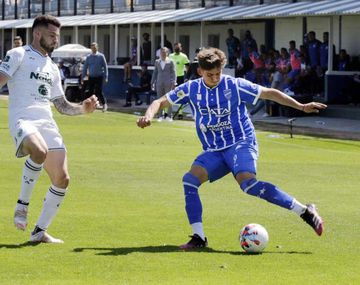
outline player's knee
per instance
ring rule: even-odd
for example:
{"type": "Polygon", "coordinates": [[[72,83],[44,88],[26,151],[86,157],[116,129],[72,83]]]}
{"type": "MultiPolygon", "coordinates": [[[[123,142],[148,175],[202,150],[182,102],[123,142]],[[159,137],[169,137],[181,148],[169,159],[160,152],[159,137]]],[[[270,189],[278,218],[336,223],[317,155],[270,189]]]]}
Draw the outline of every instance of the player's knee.
{"type": "Polygon", "coordinates": [[[65,189],[67,188],[70,182],[70,177],[68,173],[62,172],[64,173],[59,174],[55,176],[54,181],[52,181],[54,185],[60,188],[65,189]]]}
{"type": "Polygon", "coordinates": [[[189,187],[184,187],[185,191],[186,194],[187,190],[188,192],[190,188],[195,189],[197,190],[198,188],[201,184],[200,180],[194,175],[188,172],[184,175],[182,180],[184,185],[189,187]]]}
{"type": "Polygon", "coordinates": [[[30,156],[32,160],[36,163],[41,164],[45,161],[48,151],[48,149],[44,147],[40,147],[42,148],[37,148],[31,151],[31,152],[30,156]]]}

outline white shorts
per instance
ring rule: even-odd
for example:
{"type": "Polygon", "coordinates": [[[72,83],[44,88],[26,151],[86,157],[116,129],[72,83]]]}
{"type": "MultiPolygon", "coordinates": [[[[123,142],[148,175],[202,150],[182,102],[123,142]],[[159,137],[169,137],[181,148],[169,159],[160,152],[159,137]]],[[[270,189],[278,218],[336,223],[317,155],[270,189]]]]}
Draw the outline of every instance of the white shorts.
{"type": "Polygon", "coordinates": [[[35,133],[39,133],[42,137],[46,143],[49,151],[60,150],[66,150],[63,140],[62,136],[60,135],[58,127],[54,121],[42,120],[28,120],[20,119],[16,122],[16,126],[10,127],[10,132],[14,140],[16,149],[16,157],[22,157],[26,155],[22,151],[22,146],[24,139],[30,135],[35,133]]]}

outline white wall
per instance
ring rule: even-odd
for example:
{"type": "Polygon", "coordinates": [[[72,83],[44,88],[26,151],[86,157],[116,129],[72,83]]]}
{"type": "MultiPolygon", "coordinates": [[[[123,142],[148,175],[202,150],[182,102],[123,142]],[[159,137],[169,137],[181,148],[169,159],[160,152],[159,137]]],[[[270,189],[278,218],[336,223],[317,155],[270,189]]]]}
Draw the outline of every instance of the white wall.
{"type": "Polygon", "coordinates": [[[360,27],[360,16],[343,16],[342,21],[342,29],[343,27],[342,36],[342,48],[346,49],[349,54],[359,56],[360,54],[360,39],[359,35],[360,27]]]}
{"type": "Polygon", "coordinates": [[[300,45],[301,45],[303,41],[303,37],[302,18],[298,17],[294,18],[284,18],[276,19],[275,22],[275,49],[279,50],[283,47],[284,47],[288,49],[290,40],[295,40],[298,49],[300,45]]]}

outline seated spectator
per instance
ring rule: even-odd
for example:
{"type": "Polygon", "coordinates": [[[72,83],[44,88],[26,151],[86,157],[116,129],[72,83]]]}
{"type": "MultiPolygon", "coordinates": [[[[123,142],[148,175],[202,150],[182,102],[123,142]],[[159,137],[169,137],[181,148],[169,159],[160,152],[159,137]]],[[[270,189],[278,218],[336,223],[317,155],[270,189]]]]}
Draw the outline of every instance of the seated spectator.
{"type": "Polygon", "coordinates": [[[185,75],[185,82],[189,80],[191,80],[196,79],[201,77],[201,76],[198,72],[198,67],[199,67],[198,63],[198,59],[197,56],[200,51],[203,48],[197,48],[195,51],[195,56],[193,60],[190,64],[188,69],[185,75]]]}
{"type": "Polygon", "coordinates": [[[289,42],[289,45],[290,61],[291,69],[287,75],[287,84],[288,88],[292,90],[296,80],[298,79],[301,69],[301,55],[300,51],[296,48],[296,42],[293,40],[289,42]]]}
{"type": "Polygon", "coordinates": [[[129,82],[131,81],[131,77],[132,67],[133,66],[137,64],[137,42],[135,37],[131,38],[131,56],[128,62],[124,64],[124,79],[123,81],[124,83],[129,82]]]}
{"type": "Polygon", "coordinates": [[[58,63],[58,67],[60,72],[61,80],[62,84],[64,84],[65,79],[69,77],[70,75],[70,69],[66,66],[64,64],[63,60],[59,60],[58,63]]]}
{"type": "Polygon", "coordinates": [[[122,106],[125,107],[129,107],[132,105],[131,102],[133,96],[135,100],[135,105],[140,105],[143,103],[139,98],[139,93],[145,92],[151,90],[151,75],[148,70],[147,68],[147,64],[143,63],[141,67],[141,71],[138,75],[140,79],[139,84],[138,86],[134,86],[130,83],[129,82],[129,87],[127,91],[126,98],[126,104],[122,106]]]}
{"type": "Polygon", "coordinates": [[[262,58],[258,52],[253,49],[253,47],[249,46],[248,49],[248,54],[250,59],[253,64],[253,67],[256,78],[256,83],[260,85],[263,85],[263,78],[262,78],[264,71],[264,62],[262,58]]]}
{"type": "Polygon", "coordinates": [[[340,71],[348,71],[350,68],[350,57],[345,49],[341,49],[339,54],[338,69],[340,71]]]}

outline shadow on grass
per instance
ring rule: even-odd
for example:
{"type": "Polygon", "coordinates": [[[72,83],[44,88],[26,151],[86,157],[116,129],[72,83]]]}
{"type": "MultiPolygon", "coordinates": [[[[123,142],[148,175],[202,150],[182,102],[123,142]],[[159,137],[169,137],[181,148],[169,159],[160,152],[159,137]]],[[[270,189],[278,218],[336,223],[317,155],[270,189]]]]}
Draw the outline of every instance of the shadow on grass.
{"type": "MultiPolygon", "coordinates": [[[[86,251],[95,251],[97,255],[111,256],[126,255],[133,253],[139,252],[144,253],[163,253],[180,252],[184,252],[178,246],[172,245],[165,245],[161,246],[155,246],[133,247],[129,247],[109,248],[103,247],[75,248],[72,252],[80,253],[86,251]]],[[[312,252],[285,251],[265,251],[259,254],[254,254],[248,253],[241,251],[230,251],[216,250],[208,247],[206,248],[202,248],[195,251],[190,252],[205,253],[210,253],[227,254],[236,255],[255,256],[265,254],[312,254],[312,252]]]]}
{"type": "Polygon", "coordinates": [[[33,247],[38,245],[41,243],[37,243],[28,241],[26,242],[25,242],[21,244],[0,244],[0,249],[2,248],[13,249],[17,249],[27,247],[33,247]]]}

